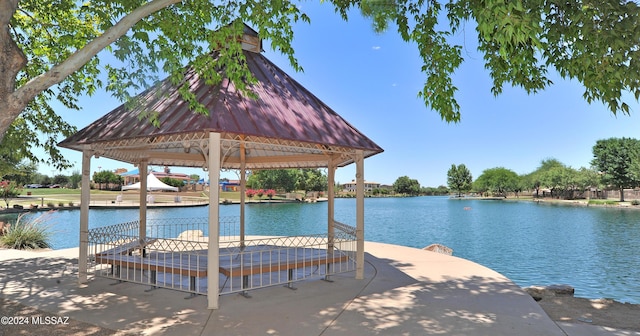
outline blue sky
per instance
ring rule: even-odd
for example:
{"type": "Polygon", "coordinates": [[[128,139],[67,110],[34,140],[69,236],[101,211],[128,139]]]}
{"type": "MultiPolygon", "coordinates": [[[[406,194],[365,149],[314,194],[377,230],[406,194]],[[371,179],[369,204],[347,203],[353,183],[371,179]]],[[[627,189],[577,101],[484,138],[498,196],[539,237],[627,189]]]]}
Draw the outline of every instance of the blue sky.
{"type": "MultiPolygon", "coordinates": [[[[579,83],[561,79],[556,74],[550,74],[554,84],[541,93],[529,96],[522,89],[505,87],[501,95],[495,98],[490,91],[492,82],[483,64],[482,55],[475,49],[476,39],[471,27],[467,33],[453,37],[465,45],[465,61],[452,78],[458,88],[457,99],[461,107],[462,121],[456,124],[445,123],[436,112],[427,108],[417,95],[427,77],[419,70],[422,64],[415,45],[404,42],[393,28],[382,34],[375,34],[370,22],[354,11],[348,22],[343,21],[330,5],[314,2],[303,2],[302,8],[311,18],[311,24],[301,23],[294,26],[294,50],[304,72],[298,73],[291,69],[287,59],[269,46],[265,40],[265,56],[298,81],[354,126],[383,148],[385,152],[365,160],[365,179],[391,185],[398,177],[405,175],[417,180],[424,186],[446,185],[446,174],[452,164],[466,164],[475,179],[486,169],[503,166],[521,175],[535,170],[543,159],[554,158],[571,167],[588,167],[592,156],[592,148],[597,140],[613,137],[638,137],[638,103],[630,99],[632,115],[613,115],[601,104],[588,104],[582,99],[583,89],[579,83]]],[[[81,99],[82,112],[58,108],[57,112],[80,129],[107,113],[121,103],[103,92],[81,99]]],[[[92,171],[122,168],[133,169],[133,165],[101,158],[92,160],[92,171]]],[[[355,178],[355,165],[336,171],[336,181],[347,182],[355,178]]],[[[80,170],[81,156],[79,152],[63,149],[63,154],[77,166],[63,173],[80,170]]],[[[206,175],[202,170],[173,167],[172,171],[206,175]]],[[[59,173],[42,164],[39,172],[50,175],[59,173]]],[[[223,176],[236,179],[236,174],[227,172],[223,176]]]]}

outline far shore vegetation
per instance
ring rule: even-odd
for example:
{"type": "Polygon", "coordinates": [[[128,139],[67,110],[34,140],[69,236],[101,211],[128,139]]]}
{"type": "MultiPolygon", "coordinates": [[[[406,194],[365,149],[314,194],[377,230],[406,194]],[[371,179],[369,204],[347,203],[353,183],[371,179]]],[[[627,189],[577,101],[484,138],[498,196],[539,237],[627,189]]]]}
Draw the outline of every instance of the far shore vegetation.
{"type": "Polygon", "coordinates": [[[640,140],[629,138],[610,138],[598,140],[592,149],[593,157],[590,168],[581,167],[577,169],[566,165],[555,159],[548,159],[542,160],[538,168],[531,173],[520,175],[509,169],[502,167],[485,169],[480,176],[473,180],[470,172],[464,164],[452,165],[447,174],[449,188],[459,196],[464,195],[502,197],[528,195],[538,198],[544,198],[560,200],[589,200],[589,204],[612,204],[609,198],[617,198],[619,203],[625,203],[625,196],[632,200],[630,205],[640,205],[640,140]]]}
{"type": "MultiPolygon", "coordinates": [[[[370,197],[397,197],[435,195],[446,195],[460,199],[474,198],[493,199],[540,200],[599,206],[630,206],[640,208],[640,167],[640,141],[626,138],[599,140],[593,149],[594,155],[591,168],[573,169],[554,159],[542,160],[539,167],[529,174],[521,175],[503,167],[485,169],[480,176],[474,180],[469,169],[463,164],[452,164],[447,174],[448,186],[422,187],[418,180],[405,176],[398,177],[392,185],[385,185],[365,180],[365,196],[370,197]],[[622,160],[607,160],[612,157],[623,158],[622,160]],[[625,193],[631,202],[625,201],[625,193]]],[[[15,211],[28,210],[57,210],[77,208],[80,204],[80,186],[81,176],[76,172],[70,176],[58,175],[51,177],[37,173],[36,165],[25,164],[13,169],[12,174],[5,174],[0,182],[1,207],[15,211]]],[[[245,193],[247,202],[280,201],[299,201],[326,197],[328,188],[326,172],[319,169],[283,169],[252,172],[247,179],[245,193]]],[[[42,216],[24,220],[21,214],[12,227],[0,221],[0,246],[22,249],[47,248],[49,232],[46,221],[42,216]]],[[[140,191],[120,191],[125,182],[122,176],[110,171],[95,172],[91,182],[91,203],[130,205],[135,206],[140,202],[140,191]]],[[[156,203],[192,203],[206,204],[209,200],[208,187],[202,184],[199,176],[193,175],[186,180],[167,178],[160,179],[166,184],[180,188],[178,192],[150,192],[156,203]]],[[[239,202],[241,196],[237,182],[223,179],[215,186],[221,188],[220,201],[224,204],[239,202]]],[[[355,197],[354,181],[343,184],[336,182],[334,187],[335,197],[355,197]]]]}
{"type": "MultiPolygon", "coordinates": [[[[365,196],[370,197],[393,197],[447,195],[459,198],[477,197],[482,198],[567,200],[584,201],[589,204],[600,205],[627,204],[640,206],[640,141],[632,138],[612,138],[597,141],[593,148],[594,157],[589,168],[581,167],[577,169],[563,164],[557,159],[544,159],[533,172],[520,175],[504,167],[487,168],[475,180],[464,164],[452,164],[447,173],[447,186],[425,187],[417,180],[408,176],[400,176],[390,185],[365,180],[365,196]],[[629,201],[625,201],[625,194],[629,201]]],[[[3,175],[0,181],[0,195],[4,204],[0,203],[1,208],[58,208],[77,207],[80,202],[80,189],[81,175],[77,171],[68,176],[61,174],[50,176],[39,173],[36,164],[24,162],[3,175]]],[[[328,186],[326,171],[321,169],[282,169],[249,172],[246,184],[248,201],[279,200],[287,199],[304,200],[308,198],[326,197],[328,186]]],[[[120,191],[123,185],[134,181],[126,181],[121,174],[102,170],[93,174],[91,181],[91,202],[129,202],[133,204],[141,200],[137,191],[120,191]]],[[[182,180],[165,177],[160,180],[166,184],[179,187],[179,192],[152,192],[156,203],[171,202],[208,202],[208,189],[198,175],[191,175],[182,180]]],[[[220,181],[220,202],[232,203],[240,200],[239,185],[223,177],[220,181]]],[[[335,197],[355,197],[355,181],[344,183],[336,182],[334,187],[335,197]]],[[[165,172],[169,172],[169,167],[164,167],[165,172]]]]}

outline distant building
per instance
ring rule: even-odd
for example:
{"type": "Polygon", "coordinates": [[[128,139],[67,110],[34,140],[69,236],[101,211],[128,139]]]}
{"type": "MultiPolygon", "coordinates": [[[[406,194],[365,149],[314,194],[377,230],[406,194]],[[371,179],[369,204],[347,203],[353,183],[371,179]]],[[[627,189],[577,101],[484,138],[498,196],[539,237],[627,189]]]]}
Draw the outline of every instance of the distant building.
{"type": "MultiPolygon", "coordinates": [[[[364,191],[366,192],[370,192],[374,189],[376,189],[380,188],[381,184],[376,182],[372,182],[366,181],[364,183],[364,191]]],[[[345,192],[356,192],[356,187],[357,183],[353,179],[352,182],[350,182],[342,184],[343,190],[345,192]]]]}
{"type": "Polygon", "coordinates": [[[125,168],[119,168],[115,169],[114,173],[118,175],[120,175],[127,172],[127,169],[125,168]]]}
{"type": "Polygon", "coordinates": [[[219,182],[220,191],[238,191],[240,188],[240,181],[238,180],[232,180],[224,179],[219,182]]]}

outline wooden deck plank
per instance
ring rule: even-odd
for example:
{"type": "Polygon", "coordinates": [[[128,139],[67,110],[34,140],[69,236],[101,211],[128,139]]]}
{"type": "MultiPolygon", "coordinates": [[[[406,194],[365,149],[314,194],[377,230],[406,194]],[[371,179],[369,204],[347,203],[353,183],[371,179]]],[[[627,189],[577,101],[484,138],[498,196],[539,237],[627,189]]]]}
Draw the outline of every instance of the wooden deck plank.
{"type": "Polygon", "coordinates": [[[304,260],[291,262],[267,263],[268,264],[253,265],[237,267],[220,267],[220,273],[230,277],[243,276],[274,272],[313,266],[318,266],[330,263],[339,263],[348,261],[348,256],[344,255],[339,256],[314,258],[310,260],[304,260]]]}
{"type": "MultiPolygon", "coordinates": [[[[338,251],[327,253],[326,249],[317,248],[266,246],[258,245],[238,253],[232,251],[227,255],[221,256],[218,272],[228,278],[241,277],[243,291],[245,295],[250,288],[249,283],[249,277],[264,274],[287,271],[287,284],[291,288],[294,281],[293,272],[297,269],[349,262],[350,258],[338,251]]],[[[204,250],[177,252],[153,251],[147,255],[132,255],[128,250],[126,245],[119,249],[114,248],[110,253],[95,254],[95,264],[109,264],[112,268],[111,272],[114,277],[119,279],[122,268],[148,271],[153,288],[155,288],[157,274],[164,273],[190,277],[190,290],[195,291],[196,278],[204,278],[208,276],[207,264],[207,256],[204,250]]],[[[132,243],[127,246],[139,245],[132,243]]],[[[325,278],[329,276],[328,269],[325,278]]]]}

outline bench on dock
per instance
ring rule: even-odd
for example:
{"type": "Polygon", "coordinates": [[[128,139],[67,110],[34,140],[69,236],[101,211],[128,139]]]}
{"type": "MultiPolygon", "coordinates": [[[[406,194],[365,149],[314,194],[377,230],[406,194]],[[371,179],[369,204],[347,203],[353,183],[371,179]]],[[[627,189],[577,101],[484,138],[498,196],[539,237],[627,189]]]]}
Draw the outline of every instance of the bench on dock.
{"type": "MultiPolygon", "coordinates": [[[[106,264],[111,265],[111,276],[120,281],[128,281],[129,274],[122,277],[122,269],[131,269],[149,272],[149,281],[153,289],[157,288],[157,272],[189,277],[189,290],[192,296],[196,295],[197,278],[202,278],[208,275],[206,254],[197,254],[176,252],[162,253],[152,253],[148,256],[144,251],[145,247],[153,243],[156,239],[149,239],[143,242],[132,241],[95,254],[94,258],[95,264],[106,264]],[[140,254],[132,253],[139,248],[140,254]]],[[[332,255],[323,254],[297,259],[289,259],[277,262],[251,263],[240,263],[232,265],[221,265],[218,272],[229,278],[242,277],[242,295],[248,298],[249,282],[250,276],[274,272],[287,271],[287,282],[285,286],[291,289],[295,289],[292,284],[294,280],[294,270],[309,267],[318,267],[324,265],[329,269],[330,265],[349,261],[349,256],[336,252],[332,255]]],[[[325,280],[329,280],[328,275],[328,270],[325,275],[325,280]]]]}
{"type": "Polygon", "coordinates": [[[207,263],[194,260],[193,257],[199,257],[195,255],[182,254],[188,258],[187,259],[180,257],[179,259],[153,258],[147,258],[124,253],[119,255],[112,254],[108,255],[103,254],[94,256],[96,264],[110,264],[112,267],[112,274],[116,277],[120,277],[120,272],[121,268],[129,268],[139,270],[150,271],[150,282],[154,290],[156,286],[158,272],[167,273],[185,276],[189,276],[190,280],[189,286],[189,290],[195,293],[196,289],[196,278],[207,277],[207,263]]]}
{"type": "Polygon", "coordinates": [[[269,263],[254,265],[246,265],[234,267],[220,267],[218,271],[228,277],[234,277],[241,276],[243,292],[241,294],[246,297],[250,297],[247,291],[249,287],[249,276],[266,273],[274,272],[287,271],[288,273],[287,283],[286,287],[293,289],[297,289],[292,286],[293,278],[293,270],[300,268],[327,265],[349,261],[348,255],[336,255],[331,257],[327,256],[320,257],[316,257],[309,259],[282,261],[284,262],[269,263]]]}

